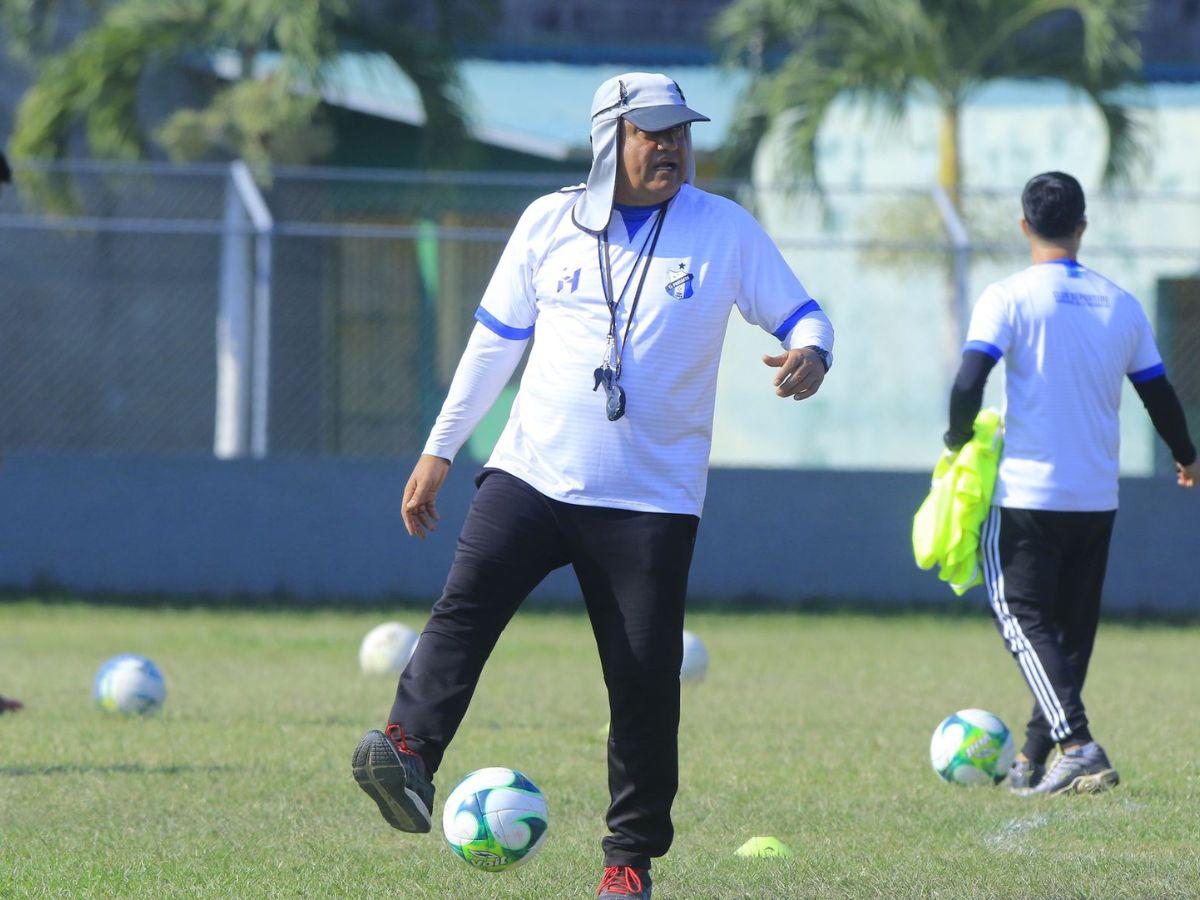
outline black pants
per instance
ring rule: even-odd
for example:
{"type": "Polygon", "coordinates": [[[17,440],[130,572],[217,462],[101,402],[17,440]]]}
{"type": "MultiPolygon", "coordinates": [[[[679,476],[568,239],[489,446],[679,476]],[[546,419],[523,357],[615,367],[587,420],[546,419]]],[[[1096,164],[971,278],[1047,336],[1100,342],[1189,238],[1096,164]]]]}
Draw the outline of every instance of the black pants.
{"type": "Polygon", "coordinates": [[[610,703],[608,836],[604,840],[605,864],[645,867],[668,850],[674,834],[669,812],[678,786],[677,742],[685,594],[698,520],[695,516],[641,512],[568,504],[548,498],[515,477],[499,470],[484,470],[463,528],[444,592],[434,608],[413,657],[402,674],[389,721],[401,725],[409,745],[435,772],[466,711],[483,667],[500,634],[526,596],[550,571],[570,563],[578,576],[597,644],[610,703]]]}
{"type": "Polygon", "coordinates": [[[1024,754],[1036,762],[1044,761],[1055,743],[1085,742],[1091,739],[1088,720],[1081,696],[1098,626],[1101,596],[1115,512],[1072,512],[1014,509],[993,507],[980,535],[985,581],[998,627],[1035,698],[1033,713],[1027,727],[1024,754]]]}

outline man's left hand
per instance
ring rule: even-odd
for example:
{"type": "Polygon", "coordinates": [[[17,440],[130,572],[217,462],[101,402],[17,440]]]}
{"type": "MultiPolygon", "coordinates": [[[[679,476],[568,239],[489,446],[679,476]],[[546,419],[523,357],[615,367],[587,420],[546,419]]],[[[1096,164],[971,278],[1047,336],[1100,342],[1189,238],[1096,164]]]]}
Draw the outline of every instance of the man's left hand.
{"type": "Polygon", "coordinates": [[[763,362],[768,366],[779,369],[774,381],[777,397],[792,397],[798,401],[813,396],[818,390],[826,374],[823,361],[817,353],[810,348],[797,348],[776,356],[764,355],[763,362]]]}

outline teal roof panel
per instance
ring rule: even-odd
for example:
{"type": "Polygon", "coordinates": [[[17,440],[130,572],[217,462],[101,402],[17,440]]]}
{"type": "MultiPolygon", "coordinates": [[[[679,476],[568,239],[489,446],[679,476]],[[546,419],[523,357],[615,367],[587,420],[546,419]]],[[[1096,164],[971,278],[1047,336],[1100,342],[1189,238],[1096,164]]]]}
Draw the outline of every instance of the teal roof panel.
{"type": "MultiPolygon", "coordinates": [[[[589,113],[593,93],[603,81],[628,69],[619,65],[577,65],[554,62],[525,62],[466,59],[459,64],[472,136],[486,143],[551,159],[564,159],[571,155],[586,155],[589,142],[589,113]]],[[[379,53],[345,53],[322,67],[318,90],[324,101],[350,110],[416,125],[424,124],[425,117],[416,87],[390,57],[379,53]]],[[[679,83],[691,107],[712,118],[712,123],[698,123],[693,130],[693,145],[700,151],[718,150],[728,132],[734,108],[747,76],[712,66],[676,66],[667,73],[679,83]]],[[[210,57],[214,73],[230,80],[241,76],[238,54],[224,50],[210,57]]],[[[255,77],[264,77],[278,69],[280,58],[278,53],[260,53],[255,59],[255,77]]]]}

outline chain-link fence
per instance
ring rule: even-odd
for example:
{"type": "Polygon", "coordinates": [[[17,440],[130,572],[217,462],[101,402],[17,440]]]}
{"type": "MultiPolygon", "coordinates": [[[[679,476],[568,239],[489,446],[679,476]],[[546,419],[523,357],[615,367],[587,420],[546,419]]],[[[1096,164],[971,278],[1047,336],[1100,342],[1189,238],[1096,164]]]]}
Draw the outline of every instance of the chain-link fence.
{"type": "Polygon", "coordinates": [[[18,187],[0,195],[0,398],[0,447],[165,452],[212,451],[215,391],[214,327],[221,245],[224,171],[214,170],[167,170],[78,164],[67,173],[17,169],[18,187]],[[63,215],[32,214],[30,189],[63,215]]]}
{"type": "MultiPolygon", "coordinates": [[[[475,307],[518,215],[531,200],[562,185],[561,176],[287,169],[252,175],[245,167],[73,162],[17,169],[17,186],[0,198],[0,447],[123,453],[410,455],[418,451],[441,403],[469,332],[475,307]]],[[[936,454],[965,311],[984,284],[1027,265],[1027,253],[1016,240],[1017,192],[967,194],[960,222],[932,190],[798,190],[731,183],[701,186],[735,197],[758,215],[810,292],[828,309],[838,329],[835,372],[800,416],[774,402],[758,357],[772,339],[733,317],[720,378],[713,457],[715,464],[896,468],[926,467],[936,454]]],[[[1141,296],[1159,329],[1174,380],[1200,422],[1200,198],[1098,197],[1090,200],[1089,262],[1141,296]]],[[[1140,409],[1128,409],[1125,435],[1130,469],[1146,471],[1153,456],[1151,434],[1140,409]]],[[[508,411],[501,402],[468,448],[476,458],[486,453],[508,411]]]]}

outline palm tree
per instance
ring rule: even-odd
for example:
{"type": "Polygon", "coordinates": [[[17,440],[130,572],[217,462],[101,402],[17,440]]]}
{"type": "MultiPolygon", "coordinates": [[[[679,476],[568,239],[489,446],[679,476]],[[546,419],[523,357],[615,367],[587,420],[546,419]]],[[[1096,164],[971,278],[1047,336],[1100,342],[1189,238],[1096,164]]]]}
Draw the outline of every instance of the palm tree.
{"type": "MultiPolygon", "coordinates": [[[[320,133],[305,141],[304,132],[318,114],[318,101],[295,88],[320,84],[322,64],[347,48],[387,53],[415,83],[427,114],[426,146],[444,158],[466,129],[451,44],[487,13],[490,5],[453,0],[425,4],[392,0],[114,0],[106,4],[97,22],[63,51],[46,59],[19,108],[11,148],[15,158],[61,158],[77,125],[82,124],[92,156],[132,159],[146,155],[150,143],[138,113],[138,92],[148,74],[231,49],[241,60],[241,79],[215,93],[205,110],[179,110],[155,135],[178,158],[195,158],[219,149],[259,161],[298,161],[296,147],[322,148],[320,133]],[[267,50],[279,52],[281,62],[270,80],[254,80],[254,56],[267,50]]],[[[10,7],[53,8],[52,0],[0,0],[10,7]]],[[[42,26],[30,20],[30,34],[42,26]]]]}
{"type": "Polygon", "coordinates": [[[1104,178],[1107,183],[1127,173],[1139,150],[1130,112],[1114,97],[1113,90],[1138,78],[1141,60],[1135,34],[1144,10],[1140,0],[737,0],[716,20],[715,34],[729,60],[757,70],[727,152],[732,165],[744,167],[768,127],[782,130],[793,162],[815,182],[815,140],[834,101],[845,94],[877,105],[888,115],[901,117],[911,96],[922,91],[934,98],[941,116],[939,183],[960,210],[963,164],[960,152],[961,111],[974,94],[990,81],[1008,78],[1042,78],[1059,80],[1086,93],[1103,117],[1108,141],[1104,178]]]}
{"type": "Polygon", "coordinates": [[[0,34],[5,50],[16,60],[25,63],[29,62],[48,41],[52,35],[57,19],[58,0],[0,0],[0,34]]]}

